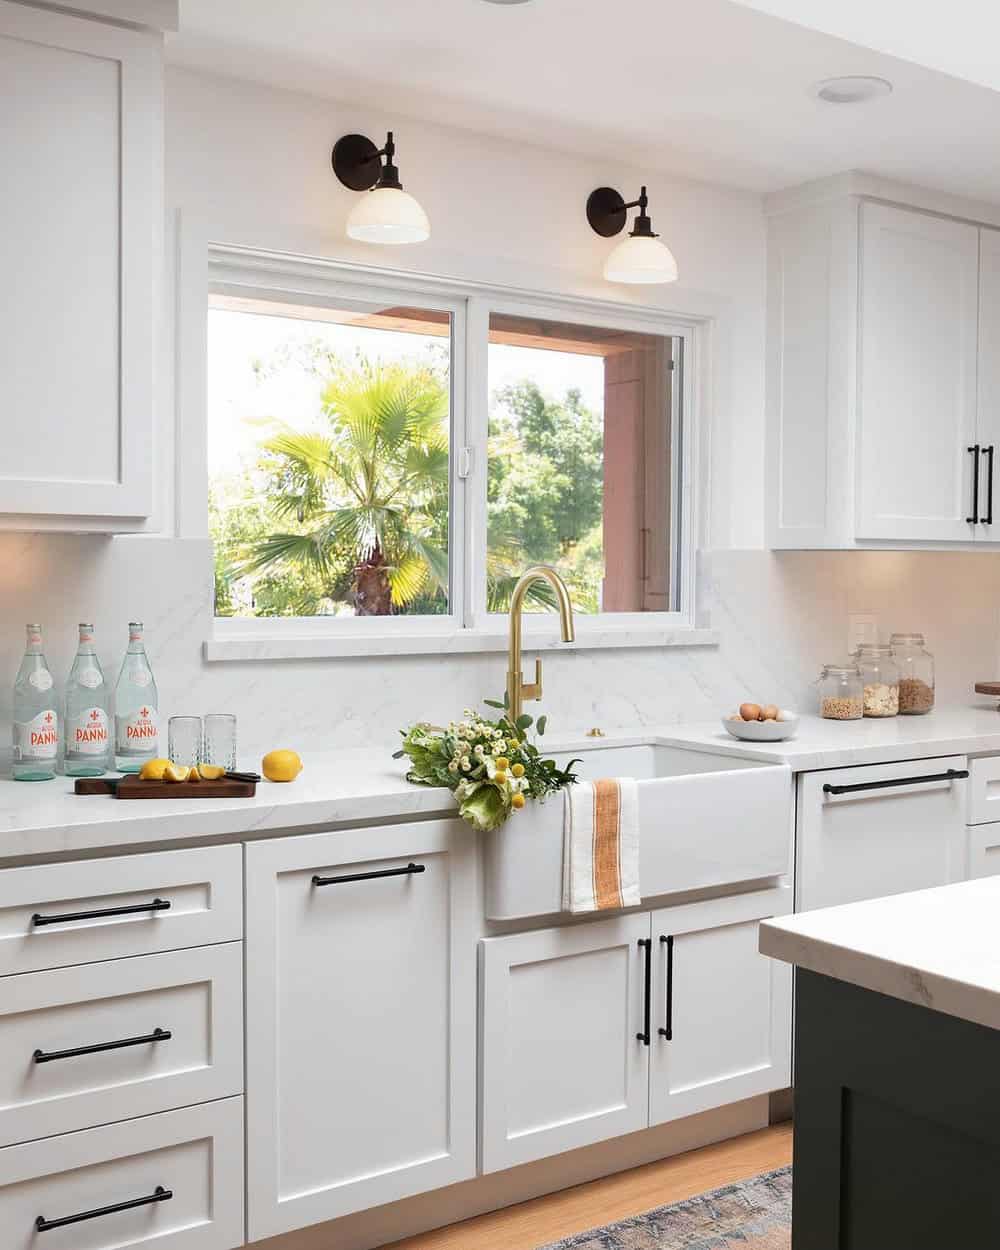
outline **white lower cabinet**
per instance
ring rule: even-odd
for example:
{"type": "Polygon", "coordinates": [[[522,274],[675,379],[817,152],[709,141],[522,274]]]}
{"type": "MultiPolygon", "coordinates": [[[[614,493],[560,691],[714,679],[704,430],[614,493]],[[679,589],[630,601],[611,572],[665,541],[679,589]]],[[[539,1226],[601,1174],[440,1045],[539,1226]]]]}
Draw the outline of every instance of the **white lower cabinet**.
{"type": "Polygon", "coordinates": [[[3,1223],[3,1250],[134,1250],[145,1246],[158,1250],[230,1250],[244,1243],[243,1192],[243,1099],[236,1097],[0,1150],[0,1211],[3,1223]]]}
{"type": "Polygon", "coordinates": [[[782,1088],[790,1084],[791,970],[757,954],[758,920],[791,911],[791,889],[777,888],[705,902],[482,940],[481,945],[482,1170],[491,1172],[782,1088]]]}
{"type": "Polygon", "coordinates": [[[475,837],[461,821],[450,820],[261,841],[246,845],[248,1239],[254,1241],[466,1179],[475,1174],[476,1074],[476,924],[479,902],[475,887],[475,837]]]}
{"type": "Polygon", "coordinates": [[[482,1002],[481,1058],[482,1070],[482,1170],[492,1172],[646,1127],[648,1112],[648,1047],[636,1036],[643,1028],[645,966],[650,932],[648,912],[610,919],[485,939],[481,942],[482,1002]]]}
{"type": "Polygon", "coordinates": [[[791,912],[792,892],[788,887],[665,909],[652,912],[653,990],[653,1023],[650,1054],[649,1122],[656,1125],[790,1085],[792,968],[758,953],[758,921],[791,912]]]}
{"type": "Polygon", "coordinates": [[[0,985],[0,1147],[241,1093],[243,1088],[242,943],[225,944],[8,977],[0,985]]]}

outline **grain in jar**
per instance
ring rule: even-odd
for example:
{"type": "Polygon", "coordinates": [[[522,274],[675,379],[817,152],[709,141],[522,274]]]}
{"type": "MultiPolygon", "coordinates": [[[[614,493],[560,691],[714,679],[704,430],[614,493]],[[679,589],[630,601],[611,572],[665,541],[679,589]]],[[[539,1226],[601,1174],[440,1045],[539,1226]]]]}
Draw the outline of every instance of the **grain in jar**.
{"type": "Polygon", "coordinates": [[[823,667],[818,684],[819,690],[820,716],[826,719],[847,721],[861,719],[863,715],[863,686],[860,672],[856,665],[840,665],[828,664],[823,667]]]}
{"type": "Polygon", "coordinates": [[[891,634],[890,643],[900,673],[899,692],[899,712],[903,715],[919,715],[928,713],[933,709],[935,700],[935,673],[933,657],[926,647],[923,633],[900,633],[891,634]]]}

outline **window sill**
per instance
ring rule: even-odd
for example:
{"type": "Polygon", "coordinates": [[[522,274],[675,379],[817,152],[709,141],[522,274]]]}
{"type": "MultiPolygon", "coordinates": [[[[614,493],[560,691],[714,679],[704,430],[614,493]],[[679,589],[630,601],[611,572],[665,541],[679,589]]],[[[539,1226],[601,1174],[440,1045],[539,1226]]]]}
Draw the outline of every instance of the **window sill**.
{"type": "MultiPolygon", "coordinates": [[[[508,631],[460,629],[433,633],[303,636],[214,637],[202,644],[206,662],[272,661],[356,657],[459,654],[464,653],[504,653],[508,646],[508,631]]],[[[618,648],[645,648],[715,646],[719,641],[718,630],[681,625],[653,625],[646,626],[579,628],[576,642],[563,645],[555,629],[546,633],[524,630],[523,651],[530,652],[567,649],[585,651],[618,648]]]]}

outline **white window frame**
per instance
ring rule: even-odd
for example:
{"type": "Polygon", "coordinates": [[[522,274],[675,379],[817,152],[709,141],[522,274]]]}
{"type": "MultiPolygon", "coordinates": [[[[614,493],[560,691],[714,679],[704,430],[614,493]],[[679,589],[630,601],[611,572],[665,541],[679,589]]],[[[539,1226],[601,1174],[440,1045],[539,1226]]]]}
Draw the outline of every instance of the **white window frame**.
{"type": "MultiPolygon", "coordinates": [[[[680,599],[678,611],[577,614],[575,649],[715,644],[718,634],[696,622],[696,559],[701,529],[701,466],[704,437],[703,398],[708,392],[708,318],[669,314],[659,308],[475,284],[335,261],[269,253],[238,247],[210,245],[205,310],[211,293],[313,306],[344,301],[386,301],[447,311],[452,315],[452,457],[450,507],[451,591],[447,616],[268,618],[215,617],[212,636],[204,645],[207,660],[289,659],[331,656],[503,651],[507,644],[507,618],[486,612],[488,373],[488,326],[491,311],[681,338],[683,378],[673,420],[671,470],[681,489],[672,492],[673,525],[678,538],[671,549],[680,567],[675,582],[680,599]],[[459,476],[459,458],[467,460],[465,476],[459,476]]],[[[562,646],[551,620],[543,614],[525,615],[524,640],[534,650],[562,646]]],[[[208,494],[207,465],[203,485],[208,494]]]]}

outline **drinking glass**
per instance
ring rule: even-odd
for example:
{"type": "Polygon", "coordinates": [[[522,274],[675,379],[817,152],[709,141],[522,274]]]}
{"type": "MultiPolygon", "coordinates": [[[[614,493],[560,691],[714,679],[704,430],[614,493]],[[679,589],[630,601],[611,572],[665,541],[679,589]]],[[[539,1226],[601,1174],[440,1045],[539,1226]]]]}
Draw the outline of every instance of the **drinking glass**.
{"type": "Polygon", "coordinates": [[[209,714],[204,717],[204,729],[201,759],[204,763],[221,766],[230,772],[236,769],[236,716],[228,714],[209,714]]]}
{"type": "Polygon", "coordinates": [[[172,716],[168,722],[168,755],[170,760],[179,766],[190,767],[198,763],[201,754],[202,742],[202,722],[199,716],[172,716]]]}

